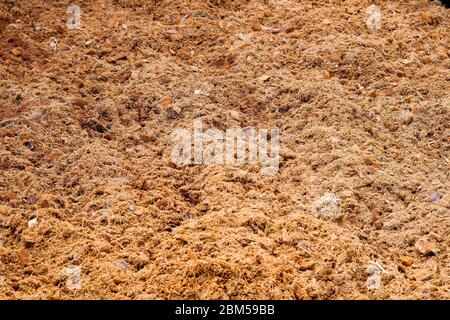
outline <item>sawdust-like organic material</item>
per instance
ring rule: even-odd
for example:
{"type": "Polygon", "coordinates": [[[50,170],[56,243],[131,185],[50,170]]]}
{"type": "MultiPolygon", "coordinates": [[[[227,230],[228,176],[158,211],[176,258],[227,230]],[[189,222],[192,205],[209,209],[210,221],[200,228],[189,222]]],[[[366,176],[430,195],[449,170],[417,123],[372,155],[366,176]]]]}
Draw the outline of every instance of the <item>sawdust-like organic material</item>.
{"type": "Polygon", "coordinates": [[[367,9],[373,1],[203,0],[178,1],[160,0],[79,0],[81,29],[66,28],[68,1],[1,1],[0,12],[0,299],[285,299],[449,299],[450,244],[449,131],[449,45],[450,11],[433,2],[413,0],[375,1],[382,13],[380,28],[367,29],[367,9]],[[257,165],[173,165],[170,155],[172,149],[171,132],[180,127],[192,128],[193,119],[202,119],[205,129],[215,127],[223,131],[230,127],[279,128],[281,137],[280,168],[274,176],[262,176],[257,165]],[[315,201],[331,191],[338,200],[339,220],[316,216],[315,201]],[[406,255],[415,261],[410,266],[399,263],[406,255]],[[375,260],[384,270],[367,271],[375,260]]]}

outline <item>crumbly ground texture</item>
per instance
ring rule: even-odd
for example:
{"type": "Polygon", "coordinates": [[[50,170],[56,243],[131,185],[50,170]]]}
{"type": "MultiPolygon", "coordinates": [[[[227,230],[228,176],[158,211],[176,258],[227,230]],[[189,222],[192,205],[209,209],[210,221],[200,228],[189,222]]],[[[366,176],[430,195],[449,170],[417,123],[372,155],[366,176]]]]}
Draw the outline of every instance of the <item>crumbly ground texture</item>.
{"type": "Polygon", "coordinates": [[[0,299],[450,299],[450,236],[449,147],[450,11],[434,1],[286,0],[80,0],[72,3],[80,6],[80,29],[67,28],[69,1],[3,0],[0,7],[0,299]],[[177,128],[192,128],[194,119],[201,119],[204,128],[280,128],[280,169],[275,175],[261,175],[259,165],[177,165],[172,162],[172,132],[177,128]],[[372,3],[379,6],[382,15],[380,29],[368,27],[366,10],[372,3]]]}

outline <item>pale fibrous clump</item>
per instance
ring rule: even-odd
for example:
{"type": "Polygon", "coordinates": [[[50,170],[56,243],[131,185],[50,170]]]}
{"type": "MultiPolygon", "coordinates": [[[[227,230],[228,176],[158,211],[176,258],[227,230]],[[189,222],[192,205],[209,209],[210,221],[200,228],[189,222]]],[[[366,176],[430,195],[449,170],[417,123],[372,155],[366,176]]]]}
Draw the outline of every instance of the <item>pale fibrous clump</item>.
{"type": "Polygon", "coordinates": [[[414,119],[414,115],[411,111],[407,110],[402,110],[399,115],[399,120],[402,124],[406,125],[410,124],[413,120],[414,119]]]}
{"type": "Polygon", "coordinates": [[[379,264],[377,263],[370,263],[367,268],[366,273],[367,271],[367,289],[370,291],[376,290],[380,288],[381,286],[381,275],[383,270],[379,264]]]}

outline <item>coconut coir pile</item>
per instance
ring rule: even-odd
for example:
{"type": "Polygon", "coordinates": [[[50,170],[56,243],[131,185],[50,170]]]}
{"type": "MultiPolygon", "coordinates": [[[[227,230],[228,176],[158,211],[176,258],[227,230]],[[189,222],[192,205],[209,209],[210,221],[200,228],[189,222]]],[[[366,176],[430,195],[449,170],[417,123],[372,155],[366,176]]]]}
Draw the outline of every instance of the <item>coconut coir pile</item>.
{"type": "Polygon", "coordinates": [[[449,187],[450,113],[449,109],[450,51],[450,11],[435,2],[412,0],[391,1],[185,0],[79,0],[80,29],[67,27],[69,1],[0,1],[0,298],[21,299],[449,299],[450,192],[449,187]],[[205,128],[280,128],[281,147],[279,172],[271,176],[260,175],[259,165],[175,165],[171,158],[171,133],[177,128],[192,128],[194,119],[201,119],[205,128]],[[373,3],[379,6],[382,14],[381,29],[368,28],[366,8],[373,3]],[[79,276],[69,277],[69,271],[79,271],[79,276]]]}

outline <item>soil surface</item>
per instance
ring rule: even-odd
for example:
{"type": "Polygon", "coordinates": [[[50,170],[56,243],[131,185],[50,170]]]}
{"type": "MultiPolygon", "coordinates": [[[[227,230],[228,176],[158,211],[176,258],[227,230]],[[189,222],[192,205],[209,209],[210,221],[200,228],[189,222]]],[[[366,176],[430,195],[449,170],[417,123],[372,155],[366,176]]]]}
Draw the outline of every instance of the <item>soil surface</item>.
{"type": "Polygon", "coordinates": [[[74,3],[81,8],[80,30],[67,28],[69,1],[1,0],[0,13],[0,298],[14,299],[450,299],[450,168],[450,11],[436,2],[412,0],[393,1],[327,0],[318,1],[258,0],[80,0],[74,3]],[[280,128],[280,170],[273,176],[260,175],[259,165],[175,165],[171,159],[173,144],[171,133],[177,128],[192,128],[194,119],[201,119],[205,128],[280,128]],[[381,29],[366,26],[367,8],[374,3],[382,9],[381,29]]]}

